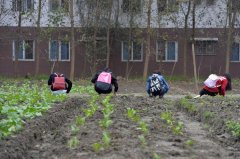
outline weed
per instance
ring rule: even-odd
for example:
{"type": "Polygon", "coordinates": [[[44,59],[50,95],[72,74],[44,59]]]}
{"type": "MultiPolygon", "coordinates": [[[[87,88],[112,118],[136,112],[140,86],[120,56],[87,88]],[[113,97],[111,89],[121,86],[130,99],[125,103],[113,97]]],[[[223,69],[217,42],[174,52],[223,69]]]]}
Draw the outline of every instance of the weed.
{"type": "Polygon", "coordinates": [[[240,137],[240,123],[235,121],[230,120],[226,122],[226,124],[227,128],[231,131],[232,135],[236,137],[240,137]]]}
{"type": "Polygon", "coordinates": [[[179,105],[188,111],[188,112],[193,113],[197,112],[197,108],[194,104],[189,102],[186,98],[182,98],[181,100],[180,98],[179,105]]]}
{"type": "Polygon", "coordinates": [[[209,111],[205,111],[203,114],[203,118],[206,120],[208,120],[213,117],[214,117],[214,113],[209,111]]]}

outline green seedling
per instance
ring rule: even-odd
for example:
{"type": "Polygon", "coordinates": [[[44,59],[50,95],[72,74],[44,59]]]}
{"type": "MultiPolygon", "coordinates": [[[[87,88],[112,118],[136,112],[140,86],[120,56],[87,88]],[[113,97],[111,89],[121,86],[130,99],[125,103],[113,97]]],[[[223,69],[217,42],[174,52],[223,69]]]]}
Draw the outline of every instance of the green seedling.
{"type": "Polygon", "coordinates": [[[110,134],[107,132],[105,131],[104,130],[102,139],[104,147],[109,147],[111,140],[110,134]]]}
{"type": "Polygon", "coordinates": [[[127,108],[127,112],[128,118],[129,118],[134,121],[137,122],[141,119],[140,118],[137,114],[137,111],[135,109],[131,108],[127,108]]]}
{"type": "Polygon", "coordinates": [[[97,142],[92,145],[92,146],[95,152],[99,152],[102,148],[102,144],[97,142]]]}
{"type": "Polygon", "coordinates": [[[77,138],[77,136],[76,138],[75,136],[71,138],[68,142],[68,147],[72,149],[74,149],[78,147],[80,143],[80,142],[77,138]]]}
{"type": "Polygon", "coordinates": [[[113,121],[107,118],[102,119],[100,122],[99,122],[101,127],[106,129],[107,128],[113,123],[113,121]]]}
{"type": "Polygon", "coordinates": [[[177,135],[181,135],[183,134],[182,131],[184,126],[182,122],[176,121],[177,120],[173,117],[172,112],[168,111],[164,112],[162,112],[161,115],[161,119],[165,120],[167,124],[171,129],[173,133],[177,135]]]}
{"type": "Polygon", "coordinates": [[[183,134],[182,129],[183,131],[183,125],[184,127],[183,122],[179,122],[178,120],[177,124],[174,125],[176,126],[172,126],[172,130],[174,134],[178,135],[182,135],[183,134]]]}
{"type": "Polygon", "coordinates": [[[153,159],[161,159],[161,157],[156,153],[153,154],[153,159]]]}
{"type": "Polygon", "coordinates": [[[142,121],[139,122],[140,128],[140,129],[144,134],[148,134],[149,131],[146,123],[142,121]]]}
{"type": "Polygon", "coordinates": [[[93,114],[96,112],[92,109],[83,109],[83,113],[84,112],[86,117],[90,117],[94,115],[93,114]]]}
{"type": "Polygon", "coordinates": [[[190,139],[191,140],[187,140],[185,143],[187,146],[192,147],[194,145],[194,141],[190,139]]]}
{"type": "Polygon", "coordinates": [[[76,116],[75,122],[77,126],[80,126],[85,124],[85,122],[86,118],[84,117],[82,117],[78,116],[77,118],[76,116]]]}
{"type": "Polygon", "coordinates": [[[145,146],[146,145],[146,141],[144,135],[139,135],[138,138],[140,141],[142,146],[143,144],[145,146]]]}
{"type": "Polygon", "coordinates": [[[70,126],[72,134],[77,134],[80,130],[80,128],[75,124],[73,124],[70,126]]]}

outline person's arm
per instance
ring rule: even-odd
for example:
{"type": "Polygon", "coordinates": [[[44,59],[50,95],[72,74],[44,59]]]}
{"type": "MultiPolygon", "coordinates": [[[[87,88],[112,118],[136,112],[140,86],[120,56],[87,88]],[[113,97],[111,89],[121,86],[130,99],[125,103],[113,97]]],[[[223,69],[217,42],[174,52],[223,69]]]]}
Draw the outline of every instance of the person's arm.
{"type": "Polygon", "coordinates": [[[222,83],[220,89],[219,94],[225,96],[225,94],[227,83],[228,82],[227,79],[225,79],[221,81],[222,83]]]}
{"type": "Polygon", "coordinates": [[[69,93],[72,87],[72,82],[67,78],[65,78],[65,80],[67,84],[67,92],[65,93],[69,93]]]}
{"type": "Polygon", "coordinates": [[[167,91],[169,90],[169,86],[167,82],[166,81],[163,76],[161,78],[163,82],[166,87],[164,87],[168,90],[167,91]]]}
{"type": "Polygon", "coordinates": [[[111,82],[114,86],[114,92],[115,94],[118,90],[118,85],[117,80],[113,75],[112,77],[112,82],[111,82]]]}
{"type": "Polygon", "coordinates": [[[96,73],[91,80],[92,83],[95,83],[99,75],[99,73],[96,73]]]}
{"type": "Polygon", "coordinates": [[[54,74],[51,74],[48,80],[48,85],[52,85],[54,76],[54,74]]]}
{"type": "Polygon", "coordinates": [[[146,90],[149,94],[150,92],[150,80],[151,80],[149,76],[146,83],[146,90]]]}

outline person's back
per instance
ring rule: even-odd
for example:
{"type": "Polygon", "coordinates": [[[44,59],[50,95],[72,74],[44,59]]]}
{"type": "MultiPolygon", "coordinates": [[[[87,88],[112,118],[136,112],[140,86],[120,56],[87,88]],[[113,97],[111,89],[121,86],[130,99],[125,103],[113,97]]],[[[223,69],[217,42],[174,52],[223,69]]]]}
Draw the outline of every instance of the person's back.
{"type": "Polygon", "coordinates": [[[58,94],[61,93],[69,93],[72,87],[72,82],[62,74],[58,73],[54,73],[50,75],[48,82],[48,84],[53,92],[54,93],[58,94]]]}
{"type": "Polygon", "coordinates": [[[214,74],[209,75],[207,79],[204,81],[204,85],[202,89],[201,91],[200,89],[199,95],[193,98],[196,98],[200,97],[204,95],[215,96],[219,94],[220,95],[225,96],[225,91],[233,89],[231,87],[231,78],[230,74],[226,73],[222,76],[218,76],[214,74]]]}
{"type": "Polygon", "coordinates": [[[150,77],[149,75],[146,85],[146,90],[150,97],[155,96],[159,96],[161,98],[163,97],[165,93],[167,93],[169,89],[169,85],[168,84],[164,78],[159,71],[155,71],[150,77]]]}
{"type": "Polygon", "coordinates": [[[118,90],[118,85],[117,80],[112,74],[112,72],[110,72],[110,69],[106,68],[102,71],[99,71],[99,72],[95,74],[91,81],[91,82],[95,84],[95,89],[97,93],[102,94],[108,94],[112,92],[112,85],[114,85],[114,92],[115,94],[118,90]]]}

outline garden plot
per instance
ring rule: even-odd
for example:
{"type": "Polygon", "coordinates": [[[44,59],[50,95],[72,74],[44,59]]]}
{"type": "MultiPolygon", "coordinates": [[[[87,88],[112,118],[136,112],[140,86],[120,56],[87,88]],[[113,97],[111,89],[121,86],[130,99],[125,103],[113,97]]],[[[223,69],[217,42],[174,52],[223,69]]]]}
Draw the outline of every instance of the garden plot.
{"type": "Polygon", "coordinates": [[[212,118],[212,114],[221,118],[225,117],[227,121],[232,121],[239,122],[237,114],[238,106],[238,99],[232,99],[224,98],[218,102],[218,98],[213,98],[217,100],[212,102],[212,98],[206,100],[200,99],[195,100],[186,98],[175,99],[168,95],[165,99],[149,98],[147,96],[119,95],[118,96],[104,95],[99,96],[90,91],[88,96],[75,95],[64,102],[57,104],[46,113],[41,116],[29,121],[25,125],[25,129],[9,137],[2,139],[0,143],[0,158],[37,158],[60,158],[64,159],[75,158],[87,159],[92,158],[101,159],[112,158],[121,159],[130,158],[134,159],[159,158],[239,158],[239,141],[235,134],[230,133],[237,127],[234,123],[229,123],[230,126],[220,127],[227,122],[222,122],[217,118],[212,118]],[[203,113],[207,111],[210,113],[203,113]]]}
{"type": "MultiPolygon", "coordinates": [[[[97,95],[91,86],[83,87],[75,86],[71,92],[71,94],[66,100],[66,96],[54,96],[49,92],[48,87],[44,84],[39,90],[38,85],[25,81],[20,84],[11,83],[3,85],[0,90],[1,121],[0,128],[1,128],[0,155],[0,159],[11,158],[61,158],[65,159],[74,158],[114,158],[119,159],[124,158],[154,158],[152,159],[164,158],[239,158],[239,142],[239,101],[238,96],[231,95],[226,97],[205,97],[197,99],[191,99],[193,85],[187,82],[171,83],[171,90],[164,99],[152,98],[147,98],[144,88],[144,83],[139,81],[119,82],[119,92],[117,96],[107,95],[97,95]]],[[[237,95],[237,88],[232,93],[237,95]]]]}

